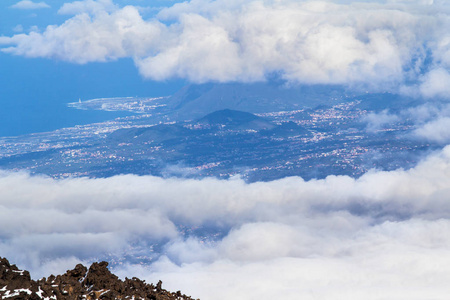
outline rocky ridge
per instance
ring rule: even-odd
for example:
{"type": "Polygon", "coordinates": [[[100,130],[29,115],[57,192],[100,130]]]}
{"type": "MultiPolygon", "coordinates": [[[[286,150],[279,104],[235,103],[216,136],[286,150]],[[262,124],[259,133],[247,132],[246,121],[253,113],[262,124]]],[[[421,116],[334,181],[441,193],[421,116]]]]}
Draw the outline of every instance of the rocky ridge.
{"type": "Polygon", "coordinates": [[[36,281],[31,279],[29,272],[25,270],[19,270],[16,265],[10,264],[8,260],[4,258],[0,258],[0,299],[23,300],[78,300],[84,299],[88,300],[101,299],[107,300],[118,299],[131,299],[136,300],[140,299],[159,300],[194,300],[194,299],[179,292],[170,292],[162,288],[162,282],[160,281],[155,285],[146,283],[139,279],[134,277],[130,279],[127,278],[123,281],[109,271],[107,262],[94,263],[88,268],[79,264],[72,270],[68,270],[65,274],[56,276],[52,275],[47,278],[43,278],[36,281]]]}

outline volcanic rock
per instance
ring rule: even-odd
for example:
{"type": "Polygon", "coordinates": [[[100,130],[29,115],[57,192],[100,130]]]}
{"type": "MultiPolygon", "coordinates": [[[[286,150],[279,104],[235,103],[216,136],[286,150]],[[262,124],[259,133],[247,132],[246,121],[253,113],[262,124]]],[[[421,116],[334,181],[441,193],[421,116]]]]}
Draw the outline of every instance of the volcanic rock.
{"type": "Polygon", "coordinates": [[[16,265],[11,265],[6,258],[0,258],[0,299],[23,300],[76,300],[83,299],[92,300],[96,299],[109,300],[118,299],[173,300],[195,300],[177,291],[176,293],[170,292],[162,288],[162,283],[160,280],[156,286],[134,277],[130,279],[127,278],[123,281],[109,271],[107,262],[93,263],[88,269],[79,263],[73,270],[68,270],[65,274],[56,276],[52,275],[37,281],[32,280],[28,271],[19,270],[16,265]]]}

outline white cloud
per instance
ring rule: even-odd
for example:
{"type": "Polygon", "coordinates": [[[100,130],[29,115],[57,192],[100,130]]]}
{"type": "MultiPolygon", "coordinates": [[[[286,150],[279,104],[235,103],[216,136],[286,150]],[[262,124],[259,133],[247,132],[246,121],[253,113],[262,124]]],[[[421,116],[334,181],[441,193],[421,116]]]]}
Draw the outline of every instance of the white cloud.
{"type": "Polygon", "coordinates": [[[86,13],[80,14],[70,19],[60,26],[50,26],[42,33],[32,32],[28,35],[22,34],[13,36],[3,43],[19,43],[21,48],[7,48],[2,51],[33,57],[46,57],[60,59],[82,64],[87,62],[112,60],[130,55],[142,55],[152,48],[159,37],[163,28],[158,23],[146,22],[141,18],[137,10],[130,6],[110,14],[104,13],[97,16],[93,19],[86,13]]]}
{"type": "Polygon", "coordinates": [[[238,178],[223,180],[208,178],[200,180],[127,175],[98,179],[78,178],[57,180],[23,173],[2,172],[0,178],[0,253],[21,267],[31,269],[33,277],[48,276],[50,271],[59,273],[81,261],[87,263],[107,252],[118,256],[130,249],[141,255],[154,243],[160,244],[156,250],[160,257],[149,266],[126,264],[114,270],[122,276],[138,276],[154,282],[162,278],[166,288],[183,291],[201,299],[290,299],[307,298],[384,299],[389,298],[422,299],[426,296],[433,299],[447,299],[450,271],[446,267],[450,261],[450,204],[448,200],[450,189],[450,146],[429,157],[412,169],[386,172],[372,171],[357,179],[344,176],[331,176],[321,180],[304,181],[297,177],[248,184],[238,178]],[[195,228],[220,234],[212,240],[199,233],[186,237],[181,232],[195,228]]]}
{"type": "Polygon", "coordinates": [[[425,75],[420,86],[420,91],[425,97],[430,98],[439,98],[450,99],[450,75],[447,70],[442,68],[438,68],[431,71],[425,75]]]}
{"type": "Polygon", "coordinates": [[[77,1],[70,3],[64,3],[62,7],[58,11],[59,14],[76,15],[76,14],[87,13],[95,15],[95,14],[107,12],[113,12],[119,8],[110,0],[96,0],[98,1],[90,0],[86,0],[84,1],[77,1]]]}
{"type": "MultiPolygon", "coordinates": [[[[447,70],[450,66],[447,59],[449,17],[447,4],[418,1],[380,3],[376,1],[347,3],[343,1],[321,1],[224,1],[194,0],[190,2],[178,3],[161,11],[155,19],[143,20],[136,7],[128,6],[121,8],[113,4],[111,0],[86,0],[63,4],[58,13],[75,15],[60,26],[50,26],[41,34],[16,35],[1,43],[10,45],[1,51],[31,57],[48,57],[79,63],[114,60],[123,57],[132,57],[143,76],[157,80],[179,77],[196,82],[215,81],[253,81],[264,80],[270,73],[277,73],[287,80],[302,83],[342,84],[372,88],[395,89],[407,82],[418,82],[431,62],[433,68],[447,70]]],[[[432,96],[425,80],[421,89],[425,96],[432,96]]],[[[423,78],[434,79],[432,72],[423,78]]]]}
{"type": "Polygon", "coordinates": [[[23,0],[11,6],[11,8],[28,10],[46,8],[50,8],[50,7],[47,3],[43,2],[35,2],[28,0],[23,0]]]}
{"type": "Polygon", "coordinates": [[[263,262],[239,263],[227,260],[217,261],[208,265],[193,264],[176,266],[164,261],[151,275],[144,271],[140,274],[150,282],[162,278],[165,288],[178,289],[201,299],[289,299],[347,299],[351,300],[366,299],[446,299],[449,289],[446,282],[450,276],[444,265],[450,262],[448,252],[444,249],[433,251],[417,248],[412,245],[406,245],[390,240],[381,245],[370,243],[378,251],[369,251],[366,255],[362,251],[347,257],[308,257],[302,258],[284,257],[263,262]]]}
{"type": "Polygon", "coordinates": [[[373,132],[381,129],[387,125],[389,125],[399,121],[400,117],[394,114],[389,114],[388,110],[384,110],[379,113],[370,113],[363,118],[363,122],[364,121],[368,123],[367,128],[367,130],[373,132]]]}
{"type": "Polygon", "coordinates": [[[441,117],[437,119],[426,123],[415,130],[414,134],[422,139],[443,144],[450,142],[450,117],[441,117]]]}
{"type": "Polygon", "coordinates": [[[19,24],[17,25],[13,28],[14,33],[15,32],[23,32],[23,30],[24,30],[22,25],[20,24],[19,24]]]}

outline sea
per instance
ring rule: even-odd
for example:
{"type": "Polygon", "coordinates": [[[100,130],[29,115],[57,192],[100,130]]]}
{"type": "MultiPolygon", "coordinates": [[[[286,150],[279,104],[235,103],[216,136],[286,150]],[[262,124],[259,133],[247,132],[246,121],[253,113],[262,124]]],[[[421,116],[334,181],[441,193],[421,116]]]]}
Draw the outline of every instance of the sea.
{"type": "Polygon", "coordinates": [[[91,111],[74,109],[67,106],[69,102],[83,101],[96,98],[123,97],[158,97],[172,95],[186,84],[183,80],[174,80],[163,82],[157,82],[144,79],[139,73],[131,59],[121,59],[106,63],[92,63],[81,65],[44,58],[24,58],[0,52],[0,136],[15,136],[40,132],[45,132],[67,127],[105,121],[133,114],[129,112],[91,111]]]}

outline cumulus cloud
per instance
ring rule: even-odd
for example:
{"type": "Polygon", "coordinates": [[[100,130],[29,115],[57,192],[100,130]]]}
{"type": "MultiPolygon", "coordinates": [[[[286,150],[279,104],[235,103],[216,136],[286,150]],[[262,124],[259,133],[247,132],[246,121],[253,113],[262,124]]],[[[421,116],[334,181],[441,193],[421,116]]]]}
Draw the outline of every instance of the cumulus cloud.
{"type": "Polygon", "coordinates": [[[336,1],[224,1],[195,0],[176,4],[162,10],[156,17],[145,21],[134,6],[119,7],[110,0],[86,0],[63,4],[58,13],[75,15],[62,24],[50,26],[41,34],[16,35],[2,40],[4,52],[31,57],[49,57],[79,63],[114,60],[123,57],[132,57],[141,74],[146,77],[157,80],[179,77],[196,82],[215,81],[261,81],[271,74],[276,73],[286,80],[296,83],[319,84],[341,84],[388,90],[413,83],[427,98],[442,94],[445,78],[444,73],[450,66],[448,59],[449,23],[448,6],[445,2],[413,1],[364,2],[336,1]]]}
{"type": "Polygon", "coordinates": [[[443,144],[450,142],[450,134],[449,130],[450,126],[450,117],[441,117],[426,123],[415,130],[414,134],[419,137],[426,140],[436,142],[443,144]]]}
{"type": "MultiPolygon", "coordinates": [[[[430,101],[414,107],[407,107],[393,115],[389,114],[387,116],[389,120],[391,118],[395,121],[403,122],[409,124],[413,124],[414,128],[410,134],[408,134],[409,138],[418,139],[429,142],[435,143],[439,145],[447,145],[450,141],[450,136],[448,133],[448,127],[450,124],[450,104],[446,100],[442,101],[430,101]]],[[[385,118],[382,114],[371,114],[373,118],[364,120],[369,121],[368,128],[371,128],[372,124],[383,123],[385,118]]]]}
{"type": "Polygon", "coordinates": [[[390,114],[387,109],[382,111],[383,112],[377,113],[370,113],[366,116],[363,119],[364,122],[367,122],[367,130],[373,132],[381,129],[387,125],[392,124],[399,121],[400,117],[394,114],[390,114]]]}
{"type": "Polygon", "coordinates": [[[75,15],[83,13],[88,13],[94,15],[104,12],[113,12],[119,8],[110,0],[96,0],[98,1],[90,0],[85,1],[77,1],[70,3],[64,3],[62,7],[58,11],[59,14],[75,15]]]}
{"type": "Polygon", "coordinates": [[[11,8],[28,10],[33,9],[50,8],[50,7],[47,3],[43,2],[35,2],[28,0],[23,0],[11,6],[11,8]]]}
{"type": "Polygon", "coordinates": [[[430,98],[439,98],[450,99],[450,75],[447,70],[442,68],[438,68],[431,71],[425,75],[420,86],[420,91],[425,97],[430,98]]]}
{"type": "Polygon", "coordinates": [[[137,55],[142,55],[155,46],[163,29],[158,22],[145,22],[139,14],[136,8],[130,6],[110,14],[104,12],[92,17],[86,13],[79,14],[70,19],[60,26],[50,26],[42,33],[32,32],[28,35],[22,34],[16,35],[10,38],[3,38],[0,43],[16,43],[22,46],[15,48],[4,48],[3,51],[31,57],[47,57],[65,60],[81,64],[96,61],[106,61],[124,57],[130,54],[137,55]]]}
{"type": "Polygon", "coordinates": [[[139,276],[151,281],[163,280],[166,288],[182,291],[203,299],[290,299],[307,298],[381,299],[402,297],[406,299],[447,298],[450,272],[446,266],[450,261],[450,201],[450,147],[445,147],[442,151],[432,154],[413,169],[384,172],[372,170],[358,179],[342,176],[330,176],[322,180],[305,181],[297,177],[286,178],[270,182],[246,183],[239,178],[224,180],[206,178],[202,180],[128,175],[94,179],[76,178],[59,180],[22,173],[2,172],[0,178],[0,253],[21,266],[31,269],[35,277],[64,271],[76,262],[89,262],[107,253],[118,256],[128,251],[153,257],[152,264],[138,265],[128,262],[115,269],[121,276],[139,276]]]}

